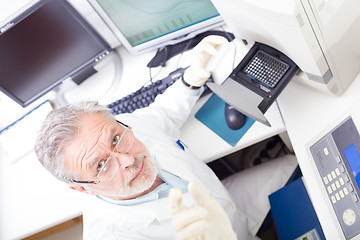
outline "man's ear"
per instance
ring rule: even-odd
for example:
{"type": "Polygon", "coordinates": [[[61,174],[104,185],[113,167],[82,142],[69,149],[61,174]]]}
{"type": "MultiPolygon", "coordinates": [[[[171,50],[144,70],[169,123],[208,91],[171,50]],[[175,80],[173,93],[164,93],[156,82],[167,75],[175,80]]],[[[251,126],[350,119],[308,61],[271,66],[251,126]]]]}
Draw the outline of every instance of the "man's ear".
{"type": "Polygon", "coordinates": [[[97,195],[96,194],[80,185],[76,184],[68,184],[68,187],[74,190],[76,190],[80,192],[89,194],[93,195],[97,195]]]}

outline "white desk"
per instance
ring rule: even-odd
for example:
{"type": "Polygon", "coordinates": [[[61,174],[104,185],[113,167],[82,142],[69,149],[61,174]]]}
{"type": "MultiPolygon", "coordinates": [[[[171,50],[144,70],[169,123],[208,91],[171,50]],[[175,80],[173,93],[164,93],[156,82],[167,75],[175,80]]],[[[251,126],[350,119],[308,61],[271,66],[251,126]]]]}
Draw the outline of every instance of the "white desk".
{"type": "MultiPolygon", "coordinates": [[[[9,239],[25,237],[70,219],[81,214],[81,202],[85,196],[67,188],[66,185],[56,180],[40,166],[34,154],[30,154],[25,158],[12,165],[6,163],[2,163],[4,166],[0,168],[6,173],[3,177],[1,191],[2,200],[0,206],[0,210],[2,218],[0,227],[1,231],[0,239],[9,239]]],[[[260,123],[255,123],[236,146],[233,148],[193,117],[195,113],[207,99],[207,97],[200,100],[182,131],[182,138],[186,144],[190,147],[199,158],[207,162],[228,154],[272,136],[284,132],[285,128],[276,104],[271,107],[266,115],[273,126],[270,128],[260,123]]],[[[137,89],[146,82],[142,79],[148,79],[148,70],[144,67],[153,55],[153,53],[146,54],[143,56],[131,56],[120,47],[119,51],[122,57],[124,67],[122,77],[122,81],[118,91],[118,95],[113,97],[113,101],[137,89]]],[[[97,81],[104,76],[111,76],[110,72],[105,72],[101,72],[91,78],[90,81],[97,81]]],[[[74,89],[75,93],[70,91],[69,95],[81,96],[86,97],[86,95],[76,93],[82,92],[81,86],[74,89]]],[[[111,66],[108,66],[108,71],[114,70],[111,66]]],[[[167,71],[164,70],[163,75],[167,75],[167,71]]],[[[169,72],[175,69],[170,68],[169,72]]]]}
{"type": "Polygon", "coordinates": [[[312,158],[305,146],[317,135],[323,132],[329,124],[332,125],[337,118],[349,112],[350,107],[359,104],[360,97],[359,93],[360,87],[360,74],[356,79],[342,96],[333,96],[321,93],[304,86],[296,81],[291,82],[285,89],[278,99],[279,106],[285,122],[288,134],[298,160],[301,169],[304,176],[305,183],[310,197],[322,227],[325,234],[326,239],[345,239],[342,234],[338,222],[333,220],[335,215],[320,178],[312,158]]]}
{"type": "MultiPolygon", "coordinates": [[[[28,236],[82,214],[81,202],[88,196],[72,191],[64,184],[55,179],[38,163],[35,155],[32,153],[14,164],[0,161],[0,174],[0,210],[1,214],[0,225],[0,239],[16,239],[28,236]]],[[[276,103],[269,109],[266,115],[272,126],[271,128],[256,122],[235,147],[229,145],[194,118],[194,114],[208,98],[203,98],[198,103],[192,114],[182,130],[182,138],[200,159],[207,162],[228,154],[285,131],[285,127],[276,103]]],[[[71,101],[89,99],[96,99],[105,104],[122,97],[140,88],[149,78],[149,72],[145,66],[153,56],[154,51],[140,56],[132,56],[121,47],[117,49],[122,59],[123,65],[120,87],[114,91],[113,96],[104,96],[114,74],[114,66],[110,64],[79,86],[71,89],[64,95],[71,101]]],[[[5,126],[41,101],[37,101],[26,109],[22,109],[4,95],[0,95],[0,111],[9,113],[1,123],[0,128],[5,126]]],[[[156,78],[160,80],[178,67],[184,67],[190,64],[190,57],[188,52],[179,60],[179,56],[172,59],[156,78]]],[[[231,63],[224,61],[220,67],[222,71],[215,74],[215,78],[221,81],[223,76],[227,76],[231,70],[231,63]]],[[[11,12],[22,6],[20,2],[29,2],[25,0],[19,0],[17,5],[7,5],[11,12]]],[[[242,53],[238,53],[237,59],[242,58],[242,53]]],[[[8,12],[1,8],[6,14],[1,17],[7,17],[8,12]]],[[[154,69],[153,76],[157,73],[158,69],[154,69]]]]}

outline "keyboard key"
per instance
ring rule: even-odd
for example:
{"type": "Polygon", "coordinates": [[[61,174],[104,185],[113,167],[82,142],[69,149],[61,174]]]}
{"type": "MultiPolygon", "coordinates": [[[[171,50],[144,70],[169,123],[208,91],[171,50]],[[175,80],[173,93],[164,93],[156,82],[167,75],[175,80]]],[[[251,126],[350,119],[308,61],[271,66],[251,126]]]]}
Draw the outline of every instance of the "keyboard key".
{"type": "MultiPolygon", "coordinates": [[[[107,106],[111,111],[114,115],[122,113],[130,113],[137,109],[149,106],[155,99],[157,95],[164,93],[166,89],[170,86],[176,81],[180,79],[182,75],[186,68],[179,68],[171,73],[165,78],[151,83],[130,94],[107,105],[107,106]]],[[[205,85],[205,93],[210,92],[205,85]]]]}

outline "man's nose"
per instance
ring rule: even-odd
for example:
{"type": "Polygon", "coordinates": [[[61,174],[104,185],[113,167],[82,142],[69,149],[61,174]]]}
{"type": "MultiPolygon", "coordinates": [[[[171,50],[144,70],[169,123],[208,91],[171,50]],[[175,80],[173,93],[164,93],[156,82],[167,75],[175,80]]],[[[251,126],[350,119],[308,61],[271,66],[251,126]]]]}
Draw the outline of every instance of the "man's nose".
{"type": "Polygon", "coordinates": [[[124,170],[128,167],[132,165],[133,165],[135,160],[133,155],[128,153],[119,153],[117,157],[120,164],[120,167],[124,170]]]}

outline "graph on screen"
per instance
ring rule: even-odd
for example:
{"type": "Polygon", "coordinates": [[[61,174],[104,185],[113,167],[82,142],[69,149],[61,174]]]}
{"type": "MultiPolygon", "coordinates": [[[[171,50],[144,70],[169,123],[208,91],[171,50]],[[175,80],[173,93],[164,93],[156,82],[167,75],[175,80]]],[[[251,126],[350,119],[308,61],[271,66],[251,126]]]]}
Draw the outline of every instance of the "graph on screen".
{"type": "Polygon", "coordinates": [[[218,15],[220,15],[209,0],[193,0],[189,1],[171,0],[155,0],[151,1],[143,0],[127,0],[121,1],[113,0],[103,1],[99,0],[98,2],[110,17],[115,25],[119,28],[122,33],[133,47],[153,39],[187,27],[218,15]]]}

